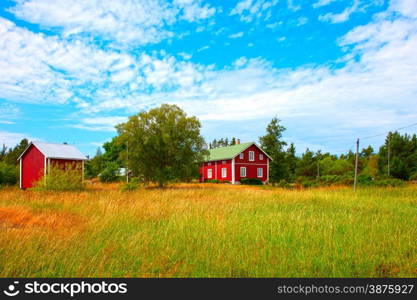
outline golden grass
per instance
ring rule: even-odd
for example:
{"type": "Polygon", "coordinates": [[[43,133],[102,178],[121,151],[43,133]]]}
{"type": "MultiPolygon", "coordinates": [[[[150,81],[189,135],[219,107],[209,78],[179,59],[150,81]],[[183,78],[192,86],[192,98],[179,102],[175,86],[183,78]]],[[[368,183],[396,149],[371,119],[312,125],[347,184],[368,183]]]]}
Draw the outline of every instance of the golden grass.
{"type": "Polygon", "coordinates": [[[362,188],[355,194],[348,188],[337,187],[290,191],[278,188],[213,184],[175,184],[163,190],[155,188],[140,189],[132,192],[121,192],[116,184],[93,183],[84,192],[66,192],[21,191],[14,188],[0,189],[0,276],[5,277],[399,277],[404,276],[417,277],[417,187],[412,185],[402,188],[362,188]]]}

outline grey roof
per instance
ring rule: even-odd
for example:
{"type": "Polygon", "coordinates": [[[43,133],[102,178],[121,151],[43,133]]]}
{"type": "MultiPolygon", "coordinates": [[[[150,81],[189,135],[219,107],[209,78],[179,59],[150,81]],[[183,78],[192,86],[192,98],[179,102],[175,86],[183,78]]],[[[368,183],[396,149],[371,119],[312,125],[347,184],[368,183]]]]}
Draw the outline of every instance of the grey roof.
{"type": "Polygon", "coordinates": [[[50,143],[38,142],[34,141],[36,142],[31,142],[24,152],[23,152],[19,158],[20,159],[29,147],[33,144],[45,157],[50,158],[68,159],[81,160],[85,160],[87,159],[75,146],[66,144],[60,144],[50,143]]]}

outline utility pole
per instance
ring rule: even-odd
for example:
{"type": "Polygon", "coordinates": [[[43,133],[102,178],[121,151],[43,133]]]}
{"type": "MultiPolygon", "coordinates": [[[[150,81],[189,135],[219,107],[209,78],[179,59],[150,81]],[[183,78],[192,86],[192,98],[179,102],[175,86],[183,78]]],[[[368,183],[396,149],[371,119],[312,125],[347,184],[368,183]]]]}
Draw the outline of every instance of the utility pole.
{"type": "Polygon", "coordinates": [[[125,173],[126,171],[126,181],[128,184],[129,180],[129,144],[127,139],[127,157],[126,168],[125,173]]]}
{"type": "Polygon", "coordinates": [[[358,170],[359,154],[359,139],[358,137],[356,144],[356,150],[355,167],[354,184],[354,192],[356,192],[357,184],[357,176],[358,170]]]}
{"type": "Polygon", "coordinates": [[[391,153],[390,148],[390,133],[388,136],[388,145],[387,145],[388,147],[387,152],[388,150],[387,157],[387,172],[389,178],[390,176],[390,153],[391,155],[390,151],[391,153]]]}

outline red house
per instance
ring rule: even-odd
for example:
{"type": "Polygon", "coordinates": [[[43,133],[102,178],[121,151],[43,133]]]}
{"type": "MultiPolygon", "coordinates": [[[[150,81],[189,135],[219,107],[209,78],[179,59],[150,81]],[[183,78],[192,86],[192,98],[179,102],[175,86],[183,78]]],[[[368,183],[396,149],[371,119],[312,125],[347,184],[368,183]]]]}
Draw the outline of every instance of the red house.
{"type": "Polygon", "coordinates": [[[209,150],[210,153],[206,160],[200,168],[200,182],[211,180],[229,181],[233,184],[240,183],[241,178],[257,178],[267,183],[269,179],[269,163],[271,159],[269,155],[262,150],[256,143],[250,142],[224,147],[215,148],[209,150]]]}
{"type": "Polygon", "coordinates": [[[58,165],[77,164],[81,164],[82,170],[84,172],[84,162],[86,158],[78,149],[71,145],[63,144],[57,144],[38,142],[31,142],[18,159],[20,162],[20,188],[24,189],[33,187],[34,183],[40,179],[50,171],[51,166],[58,165]]]}

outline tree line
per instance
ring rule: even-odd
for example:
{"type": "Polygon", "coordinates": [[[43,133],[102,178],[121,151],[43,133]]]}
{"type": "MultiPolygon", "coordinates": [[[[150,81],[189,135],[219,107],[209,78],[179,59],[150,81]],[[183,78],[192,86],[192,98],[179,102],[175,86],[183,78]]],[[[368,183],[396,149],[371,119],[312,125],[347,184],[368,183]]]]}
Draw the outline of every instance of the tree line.
{"type": "MultiPolygon", "coordinates": [[[[215,139],[207,144],[200,133],[201,124],[196,117],[188,115],[176,105],[163,104],[159,107],[133,115],[126,122],[116,126],[117,135],[103,145],[103,151],[98,147],[95,157],[86,162],[86,178],[99,177],[103,182],[118,181],[122,175],[121,168],[128,170],[129,177],[134,177],[143,182],[156,182],[161,188],[166,182],[183,181],[190,181],[199,177],[199,166],[210,149],[238,144],[236,137],[215,139]]],[[[272,159],[269,177],[271,183],[283,185],[300,182],[304,185],[335,183],[350,184],[353,180],[355,161],[355,155],[352,151],[339,155],[306,149],[301,155],[297,155],[295,145],[284,140],[283,135],[286,129],[276,116],[266,127],[265,134],[259,138],[259,145],[272,159]]],[[[358,167],[360,182],[366,183],[393,178],[403,180],[417,180],[417,135],[401,134],[397,132],[389,132],[384,143],[376,152],[370,145],[360,150],[358,167]]],[[[0,154],[0,184],[16,183],[18,178],[17,158],[28,145],[28,139],[23,139],[16,147],[8,149],[4,144],[0,154]]]]}
{"type": "MultiPolygon", "coordinates": [[[[270,181],[273,183],[282,183],[305,182],[308,184],[321,183],[335,183],[339,182],[344,183],[352,183],[354,175],[356,153],[350,151],[345,154],[337,155],[320,151],[312,151],[308,148],[299,156],[296,155],[296,150],[293,143],[289,144],[283,140],[282,135],[286,128],[280,124],[279,118],[273,118],[266,128],[266,134],[259,139],[260,145],[273,159],[270,165],[270,181]]],[[[385,143],[376,151],[370,146],[361,149],[358,154],[358,168],[359,180],[365,183],[369,183],[379,180],[385,180],[391,178],[403,180],[417,180],[417,136],[406,134],[403,135],[398,132],[389,132],[385,139],[385,143]]]]}

